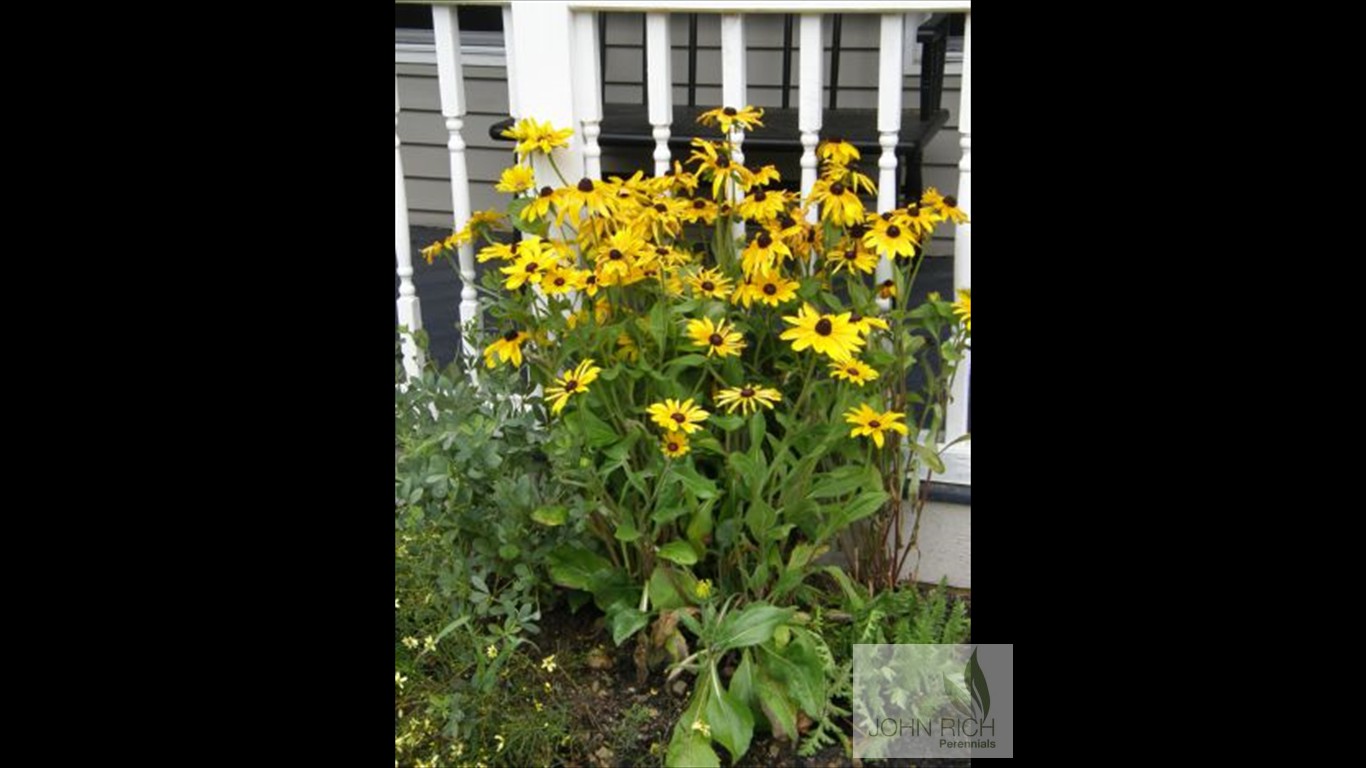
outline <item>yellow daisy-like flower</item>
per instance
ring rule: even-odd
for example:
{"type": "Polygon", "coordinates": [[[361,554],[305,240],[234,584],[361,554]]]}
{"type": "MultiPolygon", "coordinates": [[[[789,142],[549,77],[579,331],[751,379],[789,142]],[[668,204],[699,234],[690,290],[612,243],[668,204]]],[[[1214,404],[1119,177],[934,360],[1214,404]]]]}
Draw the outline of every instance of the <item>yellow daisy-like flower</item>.
{"type": "Polygon", "coordinates": [[[702,579],[697,582],[694,588],[694,594],[699,599],[705,600],[711,595],[712,589],[712,582],[708,579],[702,579]]]}
{"type": "Polygon", "coordinates": [[[508,275],[503,286],[509,290],[514,290],[527,283],[539,283],[544,273],[556,265],[558,258],[554,250],[543,248],[543,242],[538,236],[532,236],[518,243],[516,250],[517,256],[511,265],[500,268],[500,272],[508,275]]]}
{"type": "Polygon", "coordinates": [[[630,362],[634,362],[639,361],[640,351],[634,339],[627,333],[623,330],[619,335],[616,341],[618,358],[630,362]]]}
{"type": "Polygon", "coordinates": [[[700,139],[693,139],[692,145],[702,151],[694,150],[687,162],[697,161],[699,164],[697,172],[699,178],[712,180],[712,199],[722,199],[721,193],[728,180],[733,179],[742,190],[748,191],[753,183],[753,174],[742,165],[732,163],[728,154],[719,152],[716,144],[700,139]]]}
{"type": "Polygon", "coordinates": [[[958,203],[954,196],[945,196],[938,205],[935,206],[935,212],[940,216],[957,224],[967,223],[969,220],[967,215],[964,211],[957,207],[958,203]]]}
{"type": "Polygon", "coordinates": [[[746,277],[745,281],[735,288],[730,297],[730,301],[735,304],[741,304],[744,308],[749,309],[755,300],[760,300],[762,295],[755,284],[752,279],[746,277]]]}
{"type": "Polygon", "coordinates": [[[865,436],[871,436],[877,447],[882,448],[885,442],[883,432],[888,431],[896,431],[903,435],[908,434],[908,428],[901,420],[905,414],[891,411],[879,413],[864,403],[857,408],[851,409],[845,414],[846,422],[856,426],[850,432],[850,437],[865,436]]]}
{"type": "Polygon", "coordinates": [[[625,281],[630,276],[632,269],[641,265],[641,256],[646,247],[644,241],[628,228],[614,233],[601,244],[595,256],[597,276],[601,285],[611,285],[625,281]]]}
{"type": "Polygon", "coordinates": [[[728,325],[728,321],[724,319],[714,325],[710,318],[689,320],[686,331],[694,344],[706,348],[708,357],[714,354],[720,357],[739,356],[741,350],[746,347],[742,334],[728,325]]]}
{"type": "Polygon", "coordinates": [[[544,186],[540,190],[520,212],[519,216],[525,223],[540,219],[548,219],[551,208],[556,202],[556,194],[554,189],[548,186],[544,186]]]}
{"type": "Polygon", "coordinates": [[[552,295],[560,295],[568,293],[580,287],[584,273],[574,268],[566,268],[556,264],[544,272],[541,278],[540,284],[545,293],[552,295]]]}
{"type": "Polygon", "coordinates": [[[488,368],[494,368],[497,364],[496,357],[504,362],[510,361],[514,367],[520,366],[522,362],[522,355],[521,346],[532,337],[525,331],[509,330],[500,338],[486,348],[483,353],[488,368]]]}
{"type": "Polygon", "coordinates": [[[716,405],[726,407],[728,413],[733,413],[738,406],[745,415],[756,411],[760,405],[772,409],[774,404],[782,399],[781,393],[777,389],[767,388],[752,384],[748,384],[744,386],[725,389],[719,392],[716,398],[716,405]]]}
{"type": "Polygon", "coordinates": [[[861,240],[865,246],[888,258],[899,257],[912,257],[915,251],[916,241],[913,233],[909,227],[899,225],[894,217],[885,218],[876,216],[870,227],[861,240]]]}
{"type": "Polygon", "coordinates": [[[729,297],[733,289],[730,279],[717,270],[707,269],[702,269],[697,274],[688,276],[685,280],[696,296],[703,296],[723,300],[729,297]]]}
{"type": "Polygon", "coordinates": [[[700,197],[690,199],[684,199],[687,204],[680,214],[680,220],[689,223],[699,223],[710,226],[714,222],[717,215],[717,205],[713,202],[700,197]]]}
{"type": "Polygon", "coordinates": [[[535,182],[535,174],[531,167],[523,165],[514,165],[502,171],[499,182],[495,187],[496,191],[507,193],[520,193],[532,189],[535,182]]]}
{"type": "Polygon", "coordinates": [[[922,241],[932,234],[936,224],[943,219],[935,213],[933,207],[919,205],[913,202],[905,208],[898,211],[906,225],[912,229],[922,241]]]}
{"type": "Polygon", "coordinates": [[[477,256],[477,260],[481,263],[496,259],[506,261],[510,261],[515,258],[515,254],[511,245],[502,243],[493,243],[479,250],[477,256]]]}
{"type": "Polygon", "coordinates": [[[878,328],[882,330],[890,330],[888,323],[880,317],[874,316],[863,316],[853,312],[850,317],[850,323],[856,327],[861,335],[865,337],[869,336],[874,328],[878,328]]]}
{"type": "Polygon", "coordinates": [[[551,403],[551,413],[557,415],[562,411],[568,400],[572,395],[586,393],[589,385],[597,378],[602,369],[594,365],[594,361],[590,358],[583,361],[574,369],[561,375],[556,379],[555,383],[544,390],[546,402],[551,403]]]}
{"type": "Polygon", "coordinates": [[[770,274],[780,262],[779,259],[792,259],[792,251],[781,239],[775,238],[769,231],[765,230],[759,233],[746,247],[742,254],[742,268],[746,276],[765,275],[770,274]]]}
{"type": "Polygon", "coordinates": [[[970,333],[970,289],[957,289],[958,300],[952,304],[954,314],[958,316],[963,323],[966,330],[970,333]]]}
{"type": "Polygon", "coordinates": [[[689,442],[686,434],[680,431],[668,432],[662,437],[660,445],[662,452],[670,458],[678,458],[689,452],[690,448],[689,442]]]}
{"type": "Polygon", "coordinates": [[[496,646],[491,643],[486,649],[486,654],[488,658],[492,659],[496,658],[498,654],[498,650],[496,646]]]}
{"type": "Polygon", "coordinates": [[[832,273],[837,273],[843,268],[852,274],[855,270],[870,274],[874,272],[879,259],[877,255],[852,243],[848,248],[841,250],[833,250],[825,256],[832,267],[832,273]]]}
{"type": "Polygon", "coordinates": [[[540,665],[543,670],[553,673],[557,667],[554,653],[542,660],[540,665]]]}
{"type": "Polygon", "coordinates": [[[816,150],[818,157],[822,160],[844,166],[861,158],[859,150],[847,142],[836,139],[830,139],[820,143],[816,150]]]}
{"type": "Polygon", "coordinates": [[[785,194],[781,191],[769,191],[760,189],[740,202],[736,208],[741,217],[750,220],[760,222],[771,221],[786,211],[789,202],[785,194]]]}
{"type": "Polygon", "coordinates": [[[573,134],[572,129],[555,129],[550,122],[540,123],[531,118],[525,118],[517,123],[514,127],[504,130],[501,135],[518,141],[515,152],[524,159],[533,151],[539,151],[548,154],[553,148],[568,146],[568,140],[573,134]]]}
{"type": "Polygon", "coordinates": [[[445,244],[441,241],[437,241],[421,249],[421,254],[430,266],[433,262],[435,257],[439,255],[445,250],[445,244]]]}
{"type": "Polygon", "coordinates": [[[801,287],[799,282],[787,279],[775,273],[757,277],[753,284],[754,298],[775,307],[795,299],[797,289],[801,287]]]}
{"type": "Polygon", "coordinates": [[[781,180],[781,175],[775,166],[771,165],[766,165],[752,173],[752,184],[756,186],[766,186],[771,183],[781,180]]]}
{"type": "Polygon", "coordinates": [[[796,316],[783,316],[784,322],[794,326],[781,334],[779,339],[792,341],[793,350],[799,352],[809,347],[819,354],[824,354],[838,362],[846,361],[865,344],[856,326],[849,321],[850,313],[832,315],[819,313],[809,304],[804,304],[796,316]]]}
{"type": "Polygon", "coordinates": [[[562,223],[566,217],[576,223],[579,219],[581,210],[587,208],[590,214],[610,218],[615,212],[617,204],[608,187],[602,181],[597,181],[584,177],[574,186],[561,190],[557,222],[562,223]]]}
{"type": "Polygon", "coordinates": [[[755,126],[763,126],[761,121],[764,109],[747,106],[739,110],[732,107],[717,108],[703,113],[698,116],[697,121],[704,125],[717,125],[723,133],[729,133],[733,126],[737,125],[746,130],[750,130],[755,126]]]}
{"type": "Polygon", "coordinates": [[[830,369],[832,376],[852,383],[861,387],[866,383],[879,377],[877,371],[863,362],[855,358],[839,363],[832,363],[830,369]]]}
{"type": "Polygon", "coordinates": [[[695,406],[694,401],[690,398],[682,402],[672,399],[667,399],[660,403],[652,404],[646,409],[654,422],[667,431],[680,431],[689,434],[700,429],[698,423],[705,421],[710,413],[695,406]]]}
{"type": "Polygon", "coordinates": [[[819,179],[813,185],[810,195],[810,201],[821,206],[821,219],[832,223],[837,226],[847,227],[864,219],[864,209],[862,203],[853,190],[840,181],[831,181],[827,179],[819,179]]]}

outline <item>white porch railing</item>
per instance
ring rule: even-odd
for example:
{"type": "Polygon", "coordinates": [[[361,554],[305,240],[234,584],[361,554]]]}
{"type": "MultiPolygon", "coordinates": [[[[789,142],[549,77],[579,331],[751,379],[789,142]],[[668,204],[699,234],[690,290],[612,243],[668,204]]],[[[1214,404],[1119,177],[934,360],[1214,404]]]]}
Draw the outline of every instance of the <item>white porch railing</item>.
{"type": "MultiPolygon", "coordinates": [[[[896,147],[902,114],[902,87],[906,13],[970,12],[971,0],[669,0],[539,0],[508,2],[433,2],[441,109],[449,135],[454,227],[463,227],[470,215],[469,182],[461,133],[466,108],[455,5],[502,5],[510,113],[517,118],[529,116],[577,129],[559,163],[567,176],[600,178],[599,124],[602,117],[596,14],[600,12],[644,12],[646,16],[648,114],[656,144],[653,155],[655,174],[668,172],[672,159],[668,145],[673,115],[668,26],[670,12],[720,13],[723,100],[727,106],[746,105],[745,14],[800,13],[799,127],[803,149],[801,187],[804,197],[817,179],[815,150],[822,125],[822,13],[879,13],[881,28],[877,126],[880,146],[878,212],[896,208],[896,147]]],[[[402,168],[396,147],[396,247],[400,282],[399,321],[415,330],[421,326],[419,303],[414,289],[402,168]]],[[[957,193],[960,207],[971,212],[970,157],[971,23],[969,14],[965,32],[958,127],[962,152],[957,193]]],[[[970,352],[956,379],[946,416],[945,437],[950,440],[966,433],[970,352]]],[[[469,245],[460,247],[461,323],[479,322],[473,250],[469,245]]],[[[953,282],[955,289],[971,286],[971,224],[961,224],[955,233],[953,282]]],[[[970,483],[970,449],[965,442],[945,452],[946,482],[970,483]]],[[[403,346],[406,370],[411,374],[422,367],[420,351],[408,339],[403,346]]],[[[890,275],[891,267],[884,257],[877,270],[879,281],[890,275]]],[[[549,166],[535,168],[540,178],[553,176],[549,166]]],[[[736,159],[742,163],[741,136],[736,135],[736,159]]]]}

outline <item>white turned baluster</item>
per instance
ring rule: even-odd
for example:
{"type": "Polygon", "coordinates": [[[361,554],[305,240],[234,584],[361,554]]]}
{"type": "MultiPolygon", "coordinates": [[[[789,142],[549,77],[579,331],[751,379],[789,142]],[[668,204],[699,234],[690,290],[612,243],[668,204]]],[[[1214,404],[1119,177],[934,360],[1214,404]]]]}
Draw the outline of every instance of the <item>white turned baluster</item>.
{"type": "MultiPolygon", "coordinates": [[[[818,161],[816,150],[819,140],[819,132],[822,127],[823,61],[822,16],[814,13],[802,15],[800,23],[799,102],[799,127],[803,152],[800,160],[801,170],[801,193],[803,201],[807,199],[818,177],[818,161]]],[[[808,220],[814,223],[818,220],[817,206],[812,206],[807,215],[808,220]]]]}
{"type": "MultiPolygon", "coordinates": [[[[720,30],[722,47],[723,105],[739,110],[747,106],[747,82],[744,15],[739,14],[722,14],[720,30]]],[[[730,138],[734,147],[731,160],[739,165],[745,163],[742,148],[744,136],[743,130],[737,128],[731,132],[730,138]]],[[[744,222],[741,218],[734,223],[735,236],[739,241],[744,239],[744,222]]],[[[743,198],[743,192],[737,187],[733,204],[737,205],[743,198]]]]}
{"type": "MultiPolygon", "coordinates": [[[[521,111],[519,117],[531,117],[559,128],[572,128],[576,125],[574,107],[574,64],[571,47],[571,15],[568,2],[544,0],[536,2],[516,2],[511,4],[511,35],[504,34],[508,42],[509,86],[516,94],[510,98],[521,111]],[[511,76],[514,66],[517,73],[515,84],[511,76]]],[[[556,161],[568,184],[572,185],[585,176],[581,137],[577,131],[570,138],[567,147],[553,150],[556,161]]],[[[560,186],[560,181],[553,168],[540,152],[535,154],[532,163],[538,182],[543,185],[560,186]]]]}
{"type": "Polygon", "coordinates": [[[649,120],[653,128],[652,134],[656,143],[653,155],[655,176],[661,176],[669,172],[671,155],[667,144],[671,133],[672,105],[671,54],[669,32],[669,13],[646,13],[646,30],[648,98],[649,120]]]}
{"type": "Polygon", "coordinates": [[[598,141],[602,116],[599,63],[599,49],[596,13],[589,11],[574,13],[574,57],[575,108],[580,118],[586,176],[592,179],[601,179],[601,150],[598,141]]]}
{"type": "MultiPolygon", "coordinates": [[[[400,149],[401,143],[397,131],[400,107],[396,75],[396,96],[395,109],[396,131],[396,237],[397,271],[400,282],[397,310],[399,323],[413,333],[422,328],[419,300],[412,279],[413,271],[406,194],[403,167],[400,149]]],[[[410,334],[403,335],[401,344],[405,371],[409,377],[420,375],[424,362],[423,355],[410,334]]]]}
{"type": "MultiPolygon", "coordinates": [[[[881,153],[878,161],[879,171],[877,212],[881,213],[895,209],[897,193],[897,160],[895,152],[902,115],[902,97],[903,77],[902,72],[903,16],[899,14],[883,14],[881,20],[877,123],[881,153]]],[[[892,276],[892,265],[884,255],[880,259],[876,269],[876,276],[879,283],[892,276]]]]}
{"type": "MultiPolygon", "coordinates": [[[[441,108],[449,135],[448,145],[450,155],[452,199],[455,229],[466,226],[471,214],[469,183],[465,152],[466,145],[461,134],[466,106],[460,50],[458,19],[451,5],[433,6],[433,15],[441,108]]],[[[462,285],[460,309],[464,354],[467,358],[478,354],[478,349],[465,338],[464,329],[477,327],[480,321],[473,244],[465,243],[458,247],[458,262],[462,285]]]]}
{"type": "MultiPolygon", "coordinates": [[[[971,216],[970,149],[970,116],[971,22],[969,13],[965,21],[965,30],[961,80],[961,97],[959,111],[960,146],[963,153],[959,165],[960,170],[957,199],[958,206],[971,216]]],[[[953,385],[945,422],[945,439],[951,440],[968,432],[968,389],[971,355],[970,351],[960,363],[953,385]]],[[[955,297],[957,288],[970,288],[971,278],[970,234],[972,224],[956,225],[954,248],[954,277],[955,297]]]]}
{"type": "Polygon", "coordinates": [[[510,4],[504,4],[501,8],[505,49],[505,67],[508,95],[509,115],[515,119],[520,119],[524,117],[518,101],[518,69],[513,52],[513,17],[510,4]]]}

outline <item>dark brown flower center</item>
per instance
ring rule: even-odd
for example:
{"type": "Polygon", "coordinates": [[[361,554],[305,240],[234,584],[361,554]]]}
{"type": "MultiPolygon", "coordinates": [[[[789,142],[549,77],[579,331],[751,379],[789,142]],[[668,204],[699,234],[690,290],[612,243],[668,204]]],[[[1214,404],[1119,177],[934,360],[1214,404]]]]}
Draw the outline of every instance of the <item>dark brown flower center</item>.
{"type": "Polygon", "coordinates": [[[519,335],[519,331],[514,330],[510,330],[504,334],[504,340],[508,342],[512,342],[516,340],[519,335]]]}
{"type": "Polygon", "coordinates": [[[952,207],[957,207],[957,202],[956,197],[952,196],[946,196],[943,201],[947,206],[952,207]]]}
{"type": "Polygon", "coordinates": [[[784,229],[794,226],[795,222],[789,214],[783,214],[779,219],[780,226],[784,229]]]}
{"type": "Polygon", "coordinates": [[[677,412],[674,413],[669,417],[676,422],[680,424],[686,422],[686,417],[684,414],[677,412]]]}
{"type": "Polygon", "coordinates": [[[831,334],[833,329],[831,321],[827,318],[822,317],[814,326],[814,330],[819,334],[823,336],[827,336],[831,334]]]}
{"type": "Polygon", "coordinates": [[[889,289],[894,287],[894,283],[893,279],[888,279],[882,283],[881,287],[885,289],[889,289]]]}
{"type": "Polygon", "coordinates": [[[860,238],[867,232],[867,227],[861,223],[855,223],[849,228],[850,235],[855,238],[860,238]]]}
{"type": "Polygon", "coordinates": [[[886,229],[886,233],[888,237],[895,238],[899,237],[901,233],[900,228],[896,225],[891,225],[886,229]]]}
{"type": "Polygon", "coordinates": [[[581,179],[577,186],[578,190],[585,193],[593,192],[594,184],[592,180],[585,177],[581,179]]]}
{"type": "Polygon", "coordinates": [[[758,236],[757,241],[760,248],[769,248],[773,242],[771,235],[767,232],[763,232],[758,236]]]}
{"type": "Polygon", "coordinates": [[[708,280],[704,281],[700,284],[703,291],[707,292],[711,292],[715,289],[715,285],[712,281],[708,280]]]}
{"type": "Polygon", "coordinates": [[[679,449],[679,444],[675,442],[670,442],[667,446],[669,452],[677,452],[679,449]]]}
{"type": "Polygon", "coordinates": [[[774,296],[777,292],[777,286],[773,283],[766,283],[763,287],[763,293],[769,296],[774,296]]]}
{"type": "Polygon", "coordinates": [[[755,390],[751,388],[747,387],[740,390],[740,396],[745,399],[752,398],[755,394],[755,390]]]}
{"type": "Polygon", "coordinates": [[[724,342],[723,337],[718,334],[714,333],[709,336],[708,341],[711,346],[721,346],[724,342]]]}
{"type": "Polygon", "coordinates": [[[883,221],[890,221],[893,214],[889,211],[879,214],[883,221]]]}
{"type": "Polygon", "coordinates": [[[731,207],[729,203],[724,203],[719,207],[718,212],[721,216],[729,216],[731,213],[731,207]]]}
{"type": "Polygon", "coordinates": [[[719,156],[716,162],[716,166],[721,169],[726,169],[730,167],[730,161],[728,157],[724,156],[719,156]]]}
{"type": "Polygon", "coordinates": [[[852,313],[849,320],[852,323],[856,323],[861,322],[863,318],[860,314],[856,313],[852,313]]]}
{"type": "Polygon", "coordinates": [[[667,256],[670,252],[668,248],[660,246],[656,248],[657,255],[662,256],[667,256]]]}
{"type": "Polygon", "coordinates": [[[596,284],[597,278],[595,274],[591,274],[587,276],[586,281],[587,284],[596,284]]]}
{"type": "Polygon", "coordinates": [[[878,420],[871,420],[868,423],[869,428],[878,429],[882,426],[878,420]]]}
{"type": "Polygon", "coordinates": [[[919,215],[919,207],[917,203],[912,203],[907,206],[906,212],[908,216],[914,217],[919,215]]]}
{"type": "Polygon", "coordinates": [[[700,210],[706,208],[706,201],[701,199],[695,199],[692,204],[692,208],[700,210]]]}
{"type": "Polygon", "coordinates": [[[765,190],[759,190],[753,195],[753,200],[757,202],[762,202],[766,200],[767,194],[765,190]]]}
{"type": "Polygon", "coordinates": [[[830,193],[835,196],[841,196],[845,191],[845,186],[840,182],[836,182],[830,186],[830,193]]]}
{"type": "Polygon", "coordinates": [[[858,257],[856,250],[850,250],[845,252],[843,256],[846,260],[853,261],[857,259],[858,257]]]}
{"type": "Polygon", "coordinates": [[[526,271],[529,273],[535,273],[539,267],[538,263],[533,261],[526,265],[526,271]]]}
{"type": "Polygon", "coordinates": [[[656,203],[653,207],[656,212],[661,213],[666,213],[668,209],[664,204],[660,203],[656,203]]]}
{"type": "Polygon", "coordinates": [[[856,377],[860,375],[860,371],[857,367],[852,367],[847,370],[849,374],[856,377]]]}
{"type": "Polygon", "coordinates": [[[566,281],[564,277],[557,277],[554,281],[554,285],[559,286],[563,286],[566,281]]]}
{"type": "Polygon", "coordinates": [[[565,392],[571,392],[575,390],[578,386],[579,382],[573,379],[569,379],[564,385],[565,392]]]}
{"type": "Polygon", "coordinates": [[[548,197],[553,194],[553,190],[550,186],[545,186],[540,190],[539,195],[541,197],[548,197]]]}
{"type": "Polygon", "coordinates": [[[609,258],[612,260],[620,260],[624,257],[620,250],[616,249],[612,249],[609,253],[609,258]]]}
{"type": "Polygon", "coordinates": [[[723,113],[727,116],[733,117],[737,114],[737,110],[732,107],[726,107],[723,109],[723,113]]]}

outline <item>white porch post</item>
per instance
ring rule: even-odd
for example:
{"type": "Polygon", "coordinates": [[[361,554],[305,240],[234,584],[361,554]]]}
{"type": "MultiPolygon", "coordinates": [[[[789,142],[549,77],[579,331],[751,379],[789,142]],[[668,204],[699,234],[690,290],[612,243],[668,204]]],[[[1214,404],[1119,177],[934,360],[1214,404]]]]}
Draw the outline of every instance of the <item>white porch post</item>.
{"type": "MultiPolygon", "coordinates": [[[[881,18],[877,124],[881,154],[878,161],[879,171],[877,212],[881,213],[895,209],[897,193],[896,174],[897,159],[895,152],[902,116],[902,89],[903,83],[902,60],[904,15],[899,14],[883,14],[881,18]]],[[[884,254],[879,260],[875,274],[880,283],[892,276],[892,265],[884,254]]],[[[904,303],[907,297],[900,297],[904,303]]]]}
{"type": "Polygon", "coordinates": [[[422,328],[419,300],[412,280],[413,272],[410,237],[404,174],[400,149],[401,143],[397,133],[400,107],[396,75],[395,119],[396,123],[396,238],[397,272],[400,282],[397,309],[399,324],[406,327],[410,333],[402,337],[401,345],[405,371],[409,377],[420,375],[424,362],[422,353],[410,334],[422,328]]]}
{"type": "MultiPolygon", "coordinates": [[[[971,216],[970,147],[971,119],[970,98],[971,76],[971,19],[968,13],[965,22],[965,30],[959,114],[960,145],[962,152],[957,199],[958,205],[971,216]]],[[[971,356],[970,351],[960,363],[951,392],[951,399],[945,419],[945,440],[951,440],[968,432],[968,390],[971,356]]],[[[971,223],[958,224],[955,232],[953,280],[955,291],[959,288],[971,288],[971,223]]]]}
{"type": "MultiPolygon", "coordinates": [[[[739,110],[747,106],[747,80],[744,15],[740,14],[722,14],[721,19],[722,75],[723,105],[739,110]]],[[[742,129],[736,128],[730,133],[734,148],[732,160],[736,163],[744,164],[744,155],[742,149],[744,134],[742,129]]],[[[735,238],[743,245],[745,225],[742,218],[734,223],[735,238]]],[[[737,188],[733,204],[738,204],[743,198],[743,193],[737,188]]]]}
{"type": "MultiPolygon", "coordinates": [[[[574,104],[574,65],[571,41],[571,14],[567,0],[539,0],[534,3],[522,0],[511,3],[511,36],[505,33],[509,71],[517,70],[516,83],[509,76],[509,87],[516,95],[510,97],[520,110],[519,117],[531,117],[559,128],[577,128],[574,104]]],[[[566,148],[554,150],[554,156],[567,184],[572,185],[585,175],[582,138],[576,130],[566,148]]],[[[559,179],[549,162],[538,156],[532,162],[540,184],[559,185],[559,179]]]]}
{"type": "MultiPolygon", "coordinates": [[[[818,177],[818,159],[816,153],[823,116],[822,112],[823,94],[823,58],[822,15],[817,13],[803,14],[800,19],[799,102],[799,127],[803,152],[800,160],[801,170],[801,194],[803,200],[807,199],[818,177]]],[[[811,206],[806,217],[813,223],[818,221],[819,213],[816,206],[811,206]]]]}
{"type": "Polygon", "coordinates": [[[655,176],[662,176],[668,173],[670,168],[670,153],[668,142],[671,134],[672,110],[672,92],[671,57],[668,13],[646,13],[646,42],[648,69],[648,88],[647,99],[649,120],[653,129],[652,134],[656,144],[653,155],[655,176]]]}
{"type": "MultiPolygon", "coordinates": [[[[433,15],[441,108],[449,134],[448,145],[450,155],[452,199],[455,229],[464,228],[471,215],[469,184],[465,152],[466,145],[461,133],[466,105],[461,59],[458,20],[453,7],[449,5],[433,6],[433,15]]],[[[468,357],[477,355],[478,351],[465,337],[464,330],[479,323],[479,309],[477,297],[475,264],[472,243],[466,243],[458,247],[458,262],[462,285],[460,309],[464,355],[468,357]]]]}
{"type": "Polygon", "coordinates": [[[573,13],[575,69],[574,73],[575,91],[575,107],[581,126],[586,177],[596,180],[601,179],[601,149],[598,143],[602,110],[596,13],[591,10],[573,13]]]}

